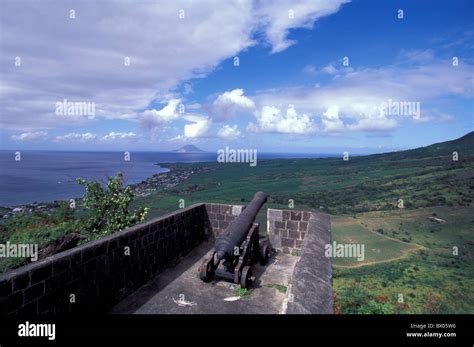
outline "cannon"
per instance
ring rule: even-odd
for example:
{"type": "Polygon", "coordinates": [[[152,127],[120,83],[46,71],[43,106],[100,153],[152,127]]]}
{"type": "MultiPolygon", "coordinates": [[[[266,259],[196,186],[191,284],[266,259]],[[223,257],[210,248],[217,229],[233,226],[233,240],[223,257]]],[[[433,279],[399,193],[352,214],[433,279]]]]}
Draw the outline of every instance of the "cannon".
{"type": "Polygon", "coordinates": [[[266,242],[259,243],[259,224],[255,223],[255,219],[260,209],[267,200],[268,194],[261,192],[257,192],[252,200],[241,213],[215,241],[214,248],[210,256],[203,261],[200,268],[200,279],[205,282],[209,282],[215,277],[220,277],[230,280],[244,288],[248,288],[253,278],[251,265],[258,261],[263,265],[267,264],[270,254],[270,248],[266,242]]]}

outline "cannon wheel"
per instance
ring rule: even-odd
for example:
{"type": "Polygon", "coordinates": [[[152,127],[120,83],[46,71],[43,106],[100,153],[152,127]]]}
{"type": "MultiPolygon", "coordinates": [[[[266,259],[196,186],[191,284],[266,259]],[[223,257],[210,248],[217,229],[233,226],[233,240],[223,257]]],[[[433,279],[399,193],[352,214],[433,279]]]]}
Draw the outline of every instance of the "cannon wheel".
{"type": "Polygon", "coordinates": [[[270,255],[270,249],[267,245],[263,245],[261,248],[260,260],[261,264],[262,265],[266,265],[268,262],[270,255]]]}
{"type": "Polygon", "coordinates": [[[250,266],[244,266],[243,270],[242,271],[240,282],[241,288],[243,288],[247,289],[250,285],[252,273],[252,270],[250,266]]]}
{"type": "Polygon", "coordinates": [[[207,260],[209,259],[204,260],[202,264],[201,263],[200,271],[199,275],[201,280],[205,282],[209,282],[212,279],[213,275],[212,271],[210,269],[212,260],[214,259],[211,258],[211,260],[207,260]]]}

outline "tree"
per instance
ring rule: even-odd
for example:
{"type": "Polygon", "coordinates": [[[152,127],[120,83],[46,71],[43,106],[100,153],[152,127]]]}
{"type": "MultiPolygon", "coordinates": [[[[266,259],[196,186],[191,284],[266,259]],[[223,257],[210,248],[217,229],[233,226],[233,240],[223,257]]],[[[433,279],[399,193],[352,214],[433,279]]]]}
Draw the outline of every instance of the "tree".
{"type": "Polygon", "coordinates": [[[90,181],[78,178],[77,182],[85,187],[86,191],[83,200],[84,206],[91,212],[87,223],[89,235],[87,240],[93,240],[124,229],[133,225],[144,221],[149,210],[148,208],[131,211],[129,206],[133,199],[134,195],[130,187],[123,188],[123,175],[120,171],[114,178],[108,177],[107,189],[104,189],[98,181],[90,181]]]}

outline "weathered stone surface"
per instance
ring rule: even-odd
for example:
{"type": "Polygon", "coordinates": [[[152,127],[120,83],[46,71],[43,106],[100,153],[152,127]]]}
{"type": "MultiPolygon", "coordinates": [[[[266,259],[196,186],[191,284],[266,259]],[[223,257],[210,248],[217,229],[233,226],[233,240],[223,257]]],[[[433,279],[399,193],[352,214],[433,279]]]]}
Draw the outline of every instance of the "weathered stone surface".
{"type": "Polygon", "coordinates": [[[286,222],[286,229],[294,230],[297,231],[298,229],[298,222],[289,220],[287,221],[286,222]]]}
{"type": "Polygon", "coordinates": [[[300,232],[296,230],[289,230],[288,233],[288,237],[292,239],[300,239],[300,232]]]}
{"type": "Polygon", "coordinates": [[[270,207],[267,211],[267,215],[268,219],[272,221],[276,221],[281,222],[283,219],[283,212],[282,210],[270,209],[270,207]]]}
{"type": "Polygon", "coordinates": [[[289,301],[287,311],[288,314],[333,314],[332,267],[331,259],[326,257],[324,253],[324,246],[331,242],[330,221],[329,214],[312,213],[311,217],[309,221],[307,233],[304,240],[303,246],[300,251],[300,259],[295,268],[292,279],[291,293],[293,300],[289,301]]]}
{"type": "Polygon", "coordinates": [[[295,240],[290,238],[282,238],[281,241],[282,246],[284,247],[288,247],[293,248],[295,245],[295,240]]]}
{"type": "Polygon", "coordinates": [[[45,279],[50,277],[52,273],[52,266],[51,262],[48,262],[41,264],[43,266],[37,266],[31,273],[31,283],[32,285],[41,281],[45,280],[45,279]]]}
{"type": "Polygon", "coordinates": [[[290,253],[294,250],[299,250],[303,244],[301,241],[305,237],[308,226],[308,222],[304,221],[305,217],[308,221],[311,213],[306,211],[284,210],[269,209],[267,214],[269,229],[269,236],[270,244],[273,248],[282,250],[282,247],[288,247],[290,253]],[[293,242],[288,240],[282,242],[282,238],[295,240],[293,242]],[[288,245],[293,244],[293,247],[288,245]]]}
{"type": "Polygon", "coordinates": [[[237,205],[233,205],[232,208],[232,214],[233,216],[237,216],[240,215],[243,209],[243,206],[237,205]]]}
{"type": "Polygon", "coordinates": [[[43,281],[32,286],[25,290],[25,302],[29,302],[40,297],[44,294],[45,284],[43,281]]]}
{"type": "Polygon", "coordinates": [[[12,292],[12,281],[4,280],[0,280],[0,297],[5,297],[11,294],[12,292]]]}
{"type": "Polygon", "coordinates": [[[290,215],[290,219],[293,221],[301,221],[303,212],[299,211],[292,211],[290,215]]]}
{"type": "Polygon", "coordinates": [[[29,272],[25,272],[25,273],[19,275],[13,279],[13,291],[16,291],[24,289],[28,287],[30,280],[30,274],[29,272]]]}

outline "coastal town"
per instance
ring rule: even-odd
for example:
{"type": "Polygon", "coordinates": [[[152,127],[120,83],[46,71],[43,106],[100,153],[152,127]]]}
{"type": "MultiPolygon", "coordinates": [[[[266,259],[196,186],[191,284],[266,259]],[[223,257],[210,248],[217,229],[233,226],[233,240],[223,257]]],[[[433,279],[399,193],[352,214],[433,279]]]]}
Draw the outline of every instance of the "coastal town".
{"type": "MultiPolygon", "coordinates": [[[[210,168],[197,166],[193,167],[184,167],[173,164],[165,164],[169,171],[155,174],[139,183],[129,185],[134,193],[136,197],[144,197],[157,190],[170,190],[180,183],[186,181],[193,175],[197,173],[206,172],[210,170],[210,168]]],[[[0,213],[1,219],[6,220],[17,214],[32,214],[38,212],[49,213],[60,207],[60,200],[49,202],[36,202],[9,207],[7,206],[0,206],[0,213]]],[[[82,199],[78,197],[73,199],[78,202],[82,199]]],[[[198,189],[196,186],[194,190],[198,189]]]]}

